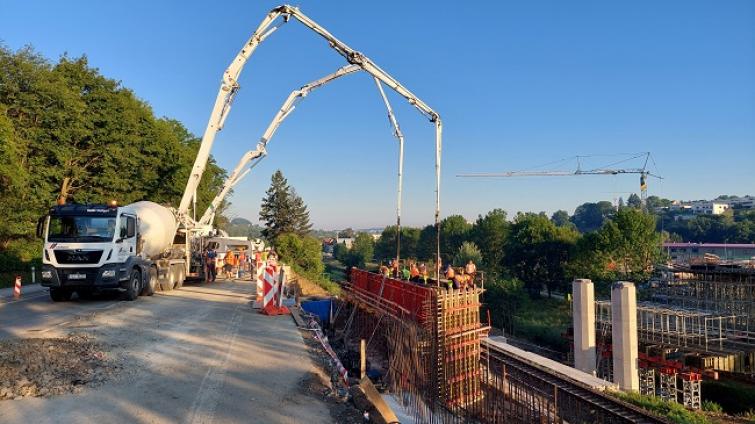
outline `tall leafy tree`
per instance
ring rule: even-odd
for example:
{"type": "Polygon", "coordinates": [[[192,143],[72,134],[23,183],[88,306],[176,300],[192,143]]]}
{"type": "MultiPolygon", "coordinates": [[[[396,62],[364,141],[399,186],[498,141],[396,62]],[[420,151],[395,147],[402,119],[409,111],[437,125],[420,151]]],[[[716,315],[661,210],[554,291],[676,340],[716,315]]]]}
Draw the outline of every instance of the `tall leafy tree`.
{"type": "Polygon", "coordinates": [[[479,216],[473,226],[471,231],[473,240],[480,249],[482,254],[483,264],[477,265],[484,265],[486,271],[493,277],[498,276],[503,274],[503,260],[507,238],[510,230],[510,224],[507,219],[507,213],[502,209],[494,209],[483,216],[479,216]]]}
{"type": "Polygon", "coordinates": [[[599,229],[608,218],[612,216],[615,212],[613,205],[607,201],[601,201],[596,203],[585,203],[577,207],[574,214],[571,218],[571,222],[574,223],[578,230],[583,233],[599,229]]]}
{"type": "Polygon", "coordinates": [[[271,176],[271,184],[267,191],[260,210],[260,220],[266,225],[262,232],[263,236],[274,244],[279,235],[286,233],[292,233],[302,236],[309,234],[311,227],[309,216],[306,206],[301,198],[290,186],[280,170],[278,170],[271,176]]]}
{"type": "MultiPolygon", "coordinates": [[[[38,255],[38,242],[33,237],[35,220],[56,200],[63,181],[68,181],[68,200],[94,203],[117,199],[122,205],[139,200],[148,200],[176,206],[183,192],[200,140],[188,132],[179,122],[164,118],[157,118],[147,103],[137,98],[133,92],[89,66],[86,57],[72,58],[65,56],[53,64],[29,48],[13,51],[0,46],[0,182],[0,208],[6,224],[0,231],[0,254],[26,260],[38,255]]],[[[197,194],[199,207],[202,212],[217,192],[224,178],[224,172],[210,159],[197,194]]]]}
{"type": "Polygon", "coordinates": [[[640,198],[636,193],[632,193],[628,198],[626,203],[628,207],[636,208],[640,208],[642,205],[642,203],[640,198]]]}
{"type": "Polygon", "coordinates": [[[519,214],[512,225],[504,260],[512,274],[522,281],[529,292],[537,296],[544,285],[549,293],[555,289],[565,289],[568,278],[566,272],[566,266],[573,253],[574,247],[579,235],[572,227],[557,227],[543,214],[529,214],[519,214]]]}
{"type": "MultiPolygon", "coordinates": [[[[375,244],[374,255],[376,260],[385,260],[396,256],[397,238],[397,227],[394,225],[384,227],[380,237],[375,244]]],[[[402,227],[401,232],[401,258],[417,258],[417,249],[420,237],[421,230],[417,228],[407,227],[402,227]]]]}
{"type": "Polygon", "coordinates": [[[561,227],[570,224],[570,218],[568,212],[564,210],[558,210],[551,215],[551,221],[557,226],[561,227]]]}
{"type": "Polygon", "coordinates": [[[450,262],[456,252],[464,241],[468,239],[472,227],[462,215],[452,215],[443,219],[440,224],[440,243],[441,257],[446,263],[450,262]]]}

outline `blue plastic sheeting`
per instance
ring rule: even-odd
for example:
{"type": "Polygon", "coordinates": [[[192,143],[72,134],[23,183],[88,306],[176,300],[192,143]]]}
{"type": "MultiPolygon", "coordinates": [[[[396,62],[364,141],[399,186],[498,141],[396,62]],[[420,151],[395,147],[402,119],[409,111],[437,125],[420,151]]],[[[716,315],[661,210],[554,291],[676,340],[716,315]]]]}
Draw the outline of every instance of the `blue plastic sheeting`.
{"type": "Polygon", "coordinates": [[[330,325],[330,312],[332,301],[329,299],[326,300],[322,300],[303,302],[301,305],[302,309],[317,316],[325,327],[330,325]]]}

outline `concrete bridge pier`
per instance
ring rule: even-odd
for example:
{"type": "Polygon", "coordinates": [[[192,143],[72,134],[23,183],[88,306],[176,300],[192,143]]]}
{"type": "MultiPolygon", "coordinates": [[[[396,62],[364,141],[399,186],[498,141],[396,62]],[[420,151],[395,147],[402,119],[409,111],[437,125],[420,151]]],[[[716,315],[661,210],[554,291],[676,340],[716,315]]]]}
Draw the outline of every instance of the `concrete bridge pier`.
{"type": "Polygon", "coordinates": [[[572,282],[573,304],[574,351],[574,368],[590,374],[595,375],[596,369],[596,335],[594,289],[594,285],[590,279],[577,279],[572,282]]]}
{"type": "Polygon", "coordinates": [[[638,354],[637,314],[636,291],[635,285],[630,282],[617,282],[612,285],[611,296],[612,336],[614,382],[618,384],[621,390],[628,391],[639,391],[638,354]]]}

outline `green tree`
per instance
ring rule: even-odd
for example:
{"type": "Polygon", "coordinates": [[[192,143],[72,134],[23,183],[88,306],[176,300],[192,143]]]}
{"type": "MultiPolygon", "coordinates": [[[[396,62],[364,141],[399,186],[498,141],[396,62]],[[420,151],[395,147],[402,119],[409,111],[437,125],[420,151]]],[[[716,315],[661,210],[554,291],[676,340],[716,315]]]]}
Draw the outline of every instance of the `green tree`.
{"type": "MultiPolygon", "coordinates": [[[[199,145],[199,139],[192,135],[178,122],[165,118],[156,118],[150,107],[117,81],[107,78],[89,66],[86,57],[75,58],[63,57],[54,65],[28,47],[14,52],[0,46],[0,178],[7,181],[0,190],[0,208],[6,224],[0,232],[0,255],[10,255],[26,261],[38,254],[39,242],[33,238],[36,218],[44,214],[57,197],[64,179],[70,181],[67,194],[68,200],[84,202],[102,203],[115,198],[122,204],[143,200],[176,205],[181,197],[199,145]]],[[[199,207],[204,209],[217,192],[224,178],[224,172],[210,159],[197,194],[199,207]]]]}
{"type": "Polygon", "coordinates": [[[568,212],[564,210],[558,210],[551,215],[551,220],[556,226],[560,227],[565,226],[570,224],[570,218],[568,212]]]}
{"type": "Polygon", "coordinates": [[[355,238],[350,251],[349,258],[346,265],[349,266],[355,266],[360,268],[364,268],[367,262],[372,260],[373,258],[375,244],[372,236],[366,233],[358,233],[355,238]]]}
{"type": "Polygon", "coordinates": [[[426,261],[433,260],[436,256],[436,249],[437,243],[436,235],[437,233],[434,225],[426,225],[420,232],[417,247],[417,257],[419,260],[426,261]]]}
{"type": "Polygon", "coordinates": [[[574,214],[571,218],[571,222],[574,223],[578,230],[583,233],[599,229],[607,219],[615,213],[613,206],[610,202],[605,201],[601,201],[596,203],[585,203],[577,207],[574,214]]]}
{"type": "Polygon", "coordinates": [[[506,254],[504,260],[512,274],[523,282],[527,290],[537,297],[544,285],[549,293],[555,289],[565,290],[568,280],[566,269],[567,264],[572,254],[579,235],[572,227],[557,227],[544,214],[524,214],[520,213],[513,223],[507,244],[506,254]]]}
{"type": "Polygon", "coordinates": [[[482,262],[477,265],[484,265],[485,269],[493,279],[494,278],[503,274],[503,258],[507,239],[510,229],[510,224],[507,219],[507,215],[505,211],[501,209],[494,209],[483,216],[479,216],[471,229],[472,238],[482,253],[482,262]]]}
{"type": "MultiPolygon", "coordinates": [[[[382,261],[391,258],[395,258],[396,254],[396,245],[397,227],[394,225],[384,227],[380,237],[375,244],[374,255],[376,260],[382,261]]],[[[420,236],[420,228],[402,227],[401,232],[401,258],[413,258],[417,257],[417,248],[420,236]]]]}
{"type": "Polygon", "coordinates": [[[641,208],[642,204],[640,197],[635,193],[633,193],[628,197],[627,201],[627,205],[628,207],[637,208],[641,208]]]}
{"type": "Polygon", "coordinates": [[[482,264],[482,254],[479,248],[472,242],[463,242],[454,256],[452,263],[456,266],[462,266],[466,264],[471,260],[475,264],[482,264]]]}
{"type": "Polygon", "coordinates": [[[344,244],[346,243],[337,243],[334,247],[333,253],[333,257],[340,261],[340,262],[345,264],[347,260],[347,256],[349,253],[349,248],[344,244]]]}
{"type": "Polygon", "coordinates": [[[440,247],[442,259],[446,262],[450,262],[453,256],[464,241],[469,238],[472,225],[468,223],[464,217],[460,215],[452,215],[443,219],[440,224],[440,247]]]}
{"type": "Polygon", "coordinates": [[[672,202],[671,200],[658,197],[659,196],[649,196],[646,200],[647,207],[652,210],[653,209],[667,207],[671,206],[672,202]]]}
{"type": "Polygon", "coordinates": [[[598,231],[594,234],[586,235],[578,242],[575,257],[570,266],[570,273],[576,278],[589,278],[605,281],[610,281],[620,278],[642,281],[650,276],[653,265],[661,258],[661,234],[655,231],[655,218],[650,214],[634,208],[623,208],[598,231]]]}
{"type": "Polygon", "coordinates": [[[313,237],[304,235],[304,236],[293,233],[282,233],[276,239],[276,251],[283,262],[292,266],[294,270],[307,276],[314,276],[318,277],[324,272],[324,266],[322,261],[321,246],[320,241],[313,237]]]}
{"type": "Polygon", "coordinates": [[[259,216],[265,227],[262,232],[265,238],[275,244],[278,236],[285,233],[294,233],[300,236],[307,235],[311,229],[308,212],[302,200],[290,186],[280,170],[278,170],[271,176],[271,184],[266,192],[266,196],[263,200],[259,216]]]}

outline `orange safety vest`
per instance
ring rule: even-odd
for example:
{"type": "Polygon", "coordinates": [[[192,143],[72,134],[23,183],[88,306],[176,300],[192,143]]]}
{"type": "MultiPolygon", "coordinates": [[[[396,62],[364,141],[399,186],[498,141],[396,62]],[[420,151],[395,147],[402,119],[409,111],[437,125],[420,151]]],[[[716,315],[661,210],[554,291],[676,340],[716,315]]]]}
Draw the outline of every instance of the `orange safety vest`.
{"type": "Polygon", "coordinates": [[[411,277],[418,277],[420,274],[419,269],[415,266],[413,267],[411,267],[410,272],[411,277]]]}

